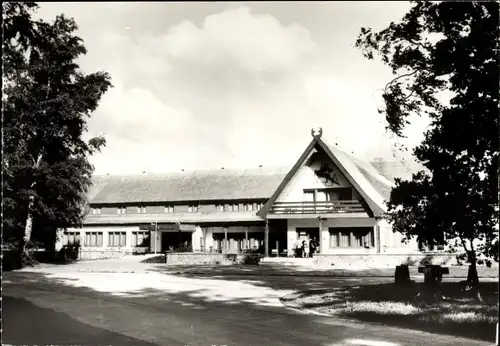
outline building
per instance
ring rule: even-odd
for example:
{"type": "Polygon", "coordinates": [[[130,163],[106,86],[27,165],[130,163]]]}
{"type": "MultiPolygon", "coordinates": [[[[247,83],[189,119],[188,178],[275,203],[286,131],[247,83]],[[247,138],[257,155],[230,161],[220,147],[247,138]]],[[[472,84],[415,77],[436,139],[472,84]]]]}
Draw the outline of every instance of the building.
{"type": "Polygon", "coordinates": [[[410,253],[417,251],[416,243],[403,244],[400,234],[394,233],[384,217],[385,210],[384,202],[388,199],[393,182],[388,175],[389,169],[380,162],[371,164],[325,140],[320,131],[311,131],[313,138],[293,167],[271,170],[263,167],[245,170],[231,170],[225,169],[127,177],[109,176],[95,177],[89,193],[90,207],[82,225],[68,229],[59,241],[58,246],[80,243],[83,258],[116,255],[133,252],[164,252],[170,250],[236,252],[248,249],[261,249],[263,253],[293,255],[298,244],[308,237],[318,241],[318,255],[356,254],[360,255],[410,253]],[[381,164],[385,171],[376,170],[381,164]]]}

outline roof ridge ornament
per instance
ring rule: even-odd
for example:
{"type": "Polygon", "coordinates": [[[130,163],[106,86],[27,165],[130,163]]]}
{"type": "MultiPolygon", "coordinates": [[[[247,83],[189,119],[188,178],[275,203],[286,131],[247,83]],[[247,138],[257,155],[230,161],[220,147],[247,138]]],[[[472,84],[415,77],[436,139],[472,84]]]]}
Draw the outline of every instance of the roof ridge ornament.
{"type": "Polygon", "coordinates": [[[312,128],[311,130],[311,134],[313,138],[317,139],[321,138],[323,131],[321,127],[317,128],[319,129],[312,128]]]}

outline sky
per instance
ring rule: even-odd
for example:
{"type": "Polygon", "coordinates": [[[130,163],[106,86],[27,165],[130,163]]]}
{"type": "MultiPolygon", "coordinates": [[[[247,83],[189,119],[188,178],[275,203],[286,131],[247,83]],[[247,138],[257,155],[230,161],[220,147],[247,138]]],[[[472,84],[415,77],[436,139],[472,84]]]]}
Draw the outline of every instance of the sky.
{"type": "MultiPolygon", "coordinates": [[[[146,2],[40,3],[39,16],[50,22],[60,13],[75,19],[79,27],[76,34],[83,39],[88,52],[78,60],[81,68],[86,74],[102,70],[110,73],[114,87],[105,94],[98,108],[89,120],[87,138],[103,134],[107,141],[106,148],[91,158],[96,174],[128,174],[227,167],[244,168],[291,165],[298,159],[311,139],[311,128],[322,127],[324,137],[368,160],[378,157],[389,159],[393,157],[395,140],[385,132],[385,118],[376,111],[381,105],[381,90],[393,77],[390,70],[379,59],[368,60],[353,46],[362,26],[379,30],[400,19],[411,8],[408,2],[353,2],[146,2]]],[[[427,122],[417,116],[405,133],[409,138],[403,142],[410,148],[421,141],[427,122]]]]}

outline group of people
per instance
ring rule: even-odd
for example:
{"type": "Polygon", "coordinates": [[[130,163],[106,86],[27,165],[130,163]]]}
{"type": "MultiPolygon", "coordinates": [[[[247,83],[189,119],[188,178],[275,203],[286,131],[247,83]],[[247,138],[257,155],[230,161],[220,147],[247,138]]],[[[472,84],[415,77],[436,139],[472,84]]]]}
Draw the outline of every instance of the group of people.
{"type": "Polygon", "coordinates": [[[311,239],[309,235],[306,238],[301,241],[298,241],[296,245],[295,257],[300,257],[305,258],[312,257],[314,253],[316,253],[318,247],[318,243],[315,237],[311,239]]]}

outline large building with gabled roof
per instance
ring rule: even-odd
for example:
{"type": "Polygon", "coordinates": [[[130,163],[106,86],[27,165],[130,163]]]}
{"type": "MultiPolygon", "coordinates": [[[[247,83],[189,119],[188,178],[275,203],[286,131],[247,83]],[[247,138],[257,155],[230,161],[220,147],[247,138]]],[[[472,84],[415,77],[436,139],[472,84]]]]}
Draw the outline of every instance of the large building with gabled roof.
{"type": "Polygon", "coordinates": [[[368,255],[386,253],[407,253],[417,251],[416,243],[403,244],[400,234],[393,233],[385,217],[387,201],[396,176],[407,177],[412,169],[382,161],[370,163],[324,139],[321,131],[311,130],[312,140],[293,166],[281,168],[230,169],[187,171],[163,174],[145,174],[133,176],[96,176],[88,193],[89,203],[88,213],[81,226],[67,229],[59,242],[59,247],[76,243],[80,244],[82,253],[119,254],[135,252],[161,252],[174,251],[179,248],[196,252],[238,252],[250,249],[261,249],[266,256],[275,253],[292,256],[305,238],[316,239],[318,255],[353,254],[368,255]]]}

